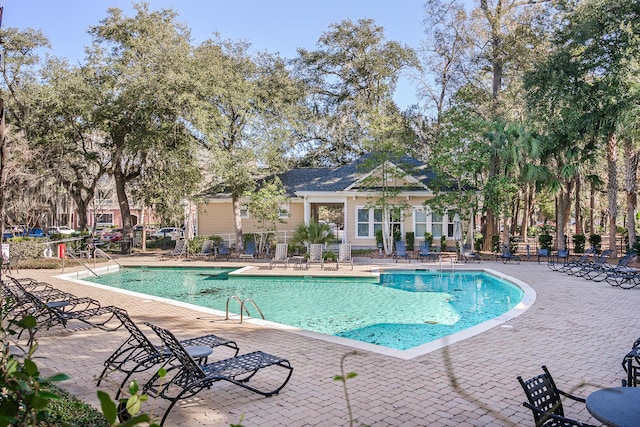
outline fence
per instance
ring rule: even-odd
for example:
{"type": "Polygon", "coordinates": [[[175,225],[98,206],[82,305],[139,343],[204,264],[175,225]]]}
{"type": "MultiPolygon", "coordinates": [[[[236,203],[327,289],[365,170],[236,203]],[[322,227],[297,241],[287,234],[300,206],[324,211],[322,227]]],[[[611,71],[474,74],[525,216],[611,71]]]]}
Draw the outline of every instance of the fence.
{"type": "MultiPolygon", "coordinates": [[[[537,252],[540,247],[540,244],[537,237],[529,238],[527,242],[522,241],[516,236],[517,241],[515,245],[517,249],[516,253],[522,256],[536,256],[537,252]]],[[[623,254],[627,252],[627,237],[622,235],[616,235],[615,256],[623,254]]],[[[567,236],[566,241],[566,246],[570,253],[575,253],[572,236],[567,236]]],[[[609,247],[609,235],[601,235],[602,240],[601,243],[601,248],[605,249],[609,247]]],[[[557,249],[556,239],[554,238],[552,244],[552,248],[557,249]]],[[[590,247],[588,239],[585,245],[585,249],[590,247]]]]}

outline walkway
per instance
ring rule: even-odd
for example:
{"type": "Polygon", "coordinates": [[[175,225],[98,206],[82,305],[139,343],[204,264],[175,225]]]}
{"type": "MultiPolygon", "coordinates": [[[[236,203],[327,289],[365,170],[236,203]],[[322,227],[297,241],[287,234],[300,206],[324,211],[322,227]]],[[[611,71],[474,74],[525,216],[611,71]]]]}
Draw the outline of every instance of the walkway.
{"type": "MultiPolygon", "coordinates": [[[[531,262],[514,265],[483,261],[480,266],[500,271],[526,282],[537,291],[537,301],[526,313],[484,333],[408,361],[362,350],[352,355],[352,348],[280,330],[216,318],[173,305],[67,282],[54,278],[60,271],[21,271],[15,276],[39,279],[76,294],[97,298],[105,305],[113,304],[125,308],[137,323],[148,321],[169,328],[180,338],[212,332],[237,341],[242,353],[260,349],[289,359],[294,369],[291,381],[279,395],[266,398],[227,383],[221,383],[178,405],[172,412],[166,426],[228,426],[236,422],[248,427],[291,426],[348,426],[349,420],[342,384],[332,379],[340,373],[341,358],[345,357],[345,369],[358,375],[347,382],[350,402],[357,425],[384,426],[499,426],[534,425],[530,412],[521,406],[524,395],[516,379],[517,374],[528,378],[541,372],[540,365],[546,364],[560,387],[585,396],[599,387],[619,386],[623,375],[620,360],[640,334],[637,315],[640,304],[640,289],[629,290],[615,289],[605,283],[595,283],[549,271],[546,266],[531,262]]],[[[65,372],[73,378],[62,385],[79,397],[98,406],[95,381],[104,360],[126,337],[125,331],[107,332],[91,329],[68,331],[57,329],[43,334],[39,340],[39,364],[45,373],[65,372]]],[[[119,259],[121,263],[195,266],[201,263],[176,260],[161,261],[133,257],[119,259]]],[[[571,417],[596,424],[581,404],[567,404],[566,413],[571,417]]],[[[116,374],[101,386],[113,395],[121,376],[116,374]]],[[[372,266],[355,266],[359,274],[369,274],[372,266]]],[[[167,402],[160,401],[155,414],[162,414],[167,402]]],[[[349,275],[349,268],[339,270],[349,275]]],[[[218,356],[227,357],[223,349],[218,356]]]]}

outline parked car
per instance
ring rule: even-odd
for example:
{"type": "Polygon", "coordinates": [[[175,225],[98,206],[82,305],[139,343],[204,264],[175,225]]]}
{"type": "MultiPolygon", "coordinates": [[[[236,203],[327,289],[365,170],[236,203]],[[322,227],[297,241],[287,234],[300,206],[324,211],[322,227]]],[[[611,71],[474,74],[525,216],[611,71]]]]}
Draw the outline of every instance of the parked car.
{"type": "Polygon", "coordinates": [[[153,237],[161,238],[166,237],[171,237],[172,239],[176,239],[181,233],[181,229],[176,227],[163,227],[158,230],[152,234],[150,235],[153,237]]]}
{"type": "Polygon", "coordinates": [[[67,226],[55,226],[49,228],[48,231],[49,234],[54,234],[71,235],[79,232],[67,226]]]}
{"type": "Polygon", "coordinates": [[[103,241],[112,242],[117,242],[123,239],[122,229],[107,229],[102,233],[101,238],[103,241]]]}
{"type": "Polygon", "coordinates": [[[37,227],[33,227],[35,228],[30,229],[28,233],[28,236],[31,237],[42,238],[46,237],[46,235],[43,230],[44,229],[37,227]]]}

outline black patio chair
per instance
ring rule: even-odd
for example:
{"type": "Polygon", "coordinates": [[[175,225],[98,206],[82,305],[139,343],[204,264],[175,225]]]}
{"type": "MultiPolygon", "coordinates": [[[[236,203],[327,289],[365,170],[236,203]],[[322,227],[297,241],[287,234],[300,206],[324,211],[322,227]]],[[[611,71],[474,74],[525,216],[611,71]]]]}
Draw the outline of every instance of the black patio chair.
{"type": "Polygon", "coordinates": [[[479,254],[472,249],[471,244],[465,243],[467,244],[463,244],[462,249],[460,254],[460,258],[462,261],[466,263],[471,261],[475,261],[479,263],[481,262],[481,258],[479,254]]]}
{"type": "Polygon", "coordinates": [[[569,262],[569,249],[564,249],[562,250],[558,250],[556,254],[549,257],[547,264],[550,270],[554,271],[558,271],[564,268],[569,262]]]}
{"type": "Polygon", "coordinates": [[[395,244],[395,251],[393,255],[393,258],[397,264],[398,259],[403,258],[407,260],[410,264],[411,260],[410,255],[408,254],[405,242],[401,241],[396,241],[395,244]]]}
{"type": "Polygon", "coordinates": [[[536,427],[584,426],[585,427],[593,427],[591,426],[565,417],[561,396],[584,403],[585,399],[567,393],[558,389],[553,379],[546,366],[542,366],[543,373],[525,381],[520,375],[517,378],[523,389],[527,397],[528,401],[522,404],[532,411],[536,427]]]}
{"type": "Polygon", "coordinates": [[[24,292],[25,301],[29,304],[24,314],[30,314],[36,318],[38,327],[42,326],[48,329],[57,325],[62,325],[65,329],[69,320],[78,320],[90,326],[100,328],[106,330],[117,330],[121,324],[107,329],[106,325],[115,317],[114,306],[101,306],[98,301],[87,297],[53,301],[46,302],[29,291],[24,292]],[[102,321],[94,320],[102,317],[102,321]]]}
{"type": "Polygon", "coordinates": [[[573,261],[568,261],[558,269],[555,271],[566,272],[572,268],[581,267],[592,262],[591,256],[595,257],[596,253],[595,248],[591,247],[584,252],[577,260],[573,261]]]}
{"type": "Polygon", "coordinates": [[[616,287],[620,287],[624,289],[631,289],[639,285],[640,285],[640,270],[634,269],[625,269],[618,271],[611,271],[607,273],[604,279],[609,285],[616,287]]]}
{"type": "Polygon", "coordinates": [[[591,271],[600,269],[606,262],[613,252],[611,249],[607,249],[597,256],[595,256],[591,263],[586,263],[582,265],[569,268],[565,271],[567,274],[572,275],[579,277],[584,277],[587,273],[591,271]]]}
{"type": "Polygon", "coordinates": [[[512,253],[510,248],[509,245],[501,245],[501,254],[497,256],[500,259],[506,264],[508,262],[513,261],[517,264],[520,264],[521,260],[521,257],[512,253]]]}
{"type": "MultiPolygon", "coordinates": [[[[116,308],[114,314],[131,335],[104,361],[104,368],[97,381],[97,387],[106,376],[108,372],[119,371],[127,374],[118,390],[117,399],[120,392],[133,374],[146,371],[159,364],[169,361],[174,355],[164,346],[154,345],[133,321],[125,310],[116,308]]],[[[234,351],[235,356],[240,350],[234,341],[219,337],[213,334],[201,336],[179,341],[184,347],[203,346],[214,348],[220,346],[226,346],[234,351]]]]}
{"type": "Polygon", "coordinates": [[[144,385],[143,391],[153,397],[160,397],[169,401],[170,403],[163,416],[160,425],[162,426],[173,407],[180,399],[192,397],[202,390],[212,387],[217,381],[226,381],[267,397],[277,394],[288,382],[292,374],[293,369],[288,361],[282,358],[259,351],[240,355],[234,357],[200,365],[191,357],[185,348],[170,331],[148,323],[144,323],[155,331],[169,350],[173,354],[180,365],[179,372],[166,383],[157,381],[157,375],[144,385]],[[288,371],[286,377],[283,382],[278,381],[278,385],[274,389],[266,391],[246,384],[250,379],[260,371],[268,367],[279,367],[288,371]]]}
{"type": "Polygon", "coordinates": [[[421,261],[425,260],[426,259],[434,260],[435,261],[438,257],[436,253],[430,251],[430,243],[426,241],[422,241],[419,246],[419,252],[418,250],[417,258],[421,261]]]}
{"type": "Polygon", "coordinates": [[[605,263],[600,265],[596,265],[592,268],[587,269],[583,275],[584,278],[598,282],[605,280],[608,274],[623,273],[637,272],[638,270],[628,267],[628,265],[636,255],[636,252],[631,251],[622,257],[621,257],[616,265],[605,263]]]}

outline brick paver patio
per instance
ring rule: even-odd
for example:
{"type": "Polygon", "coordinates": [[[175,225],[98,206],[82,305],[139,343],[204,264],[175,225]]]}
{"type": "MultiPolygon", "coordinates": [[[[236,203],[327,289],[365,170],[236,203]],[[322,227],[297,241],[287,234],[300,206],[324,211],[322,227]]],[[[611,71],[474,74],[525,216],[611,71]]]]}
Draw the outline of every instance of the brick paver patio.
{"type": "MultiPolygon", "coordinates": [[[[225,426],[241,422],[246,427],[291,426],[348,426],[349,420],[342,384],[332,379],[340,373],[341,358],[345,357],[345,369],[359,374],[347,382],[352,411],[358,425],[383,426],[500,426],[533,425],[531,413],[521,405],[524,395],[516,379],[517,374],[528,378],[541,372],[540,365],[546,364],[560,388],[585,396],[598,388],[619,386],[624,374],[620,362],[640,333],[637,323],[640,289],[623,290],[550,271],[546,266],[531,262],[514,265],[483,261],[479,266],[503,272],[529,284],[537,293],[536,303],[524,314],[486,332],[409,360],[384,355],[352,348],[286,331],[209,315],[183,307],[92,287],[55,278],[61,271],[32,270],[16,272],[15,277],[32,277],[78,295],[95,297],[104,305],[115,305],[125,309],[140,326],[144,320],[168,328],[181,338],[208,333],[213,333],[237,341],[241,353],[260,350],[287,358],[294,368],[292,379],[279,395],[267,398],[224,382],[176,405],[167,421],[166,426],[225,426]]],[[[98,407],[95,379],[101,372],[103,360],[128,336],[125,331],[106,332],[98,329],[77,328],[71,331],[56,328],[41,334],[38,363],[45,373],[64,372],[72,376],[62,387],[98,407]]],[[[160,261],[155,258],[130,257],[120,259],[119,263],[193,266],[213,263],[175,260],[160,261]]],[[[581,404],[567,402],[565,410],[570,417],[597,424],[581,404]]],[[[100,387],[114,395],[123,374],[113,373],[100,387]]],[[[374,265],[356,265],[356,274],[369,274],[374,265]]],[[[168,402],[157,400],[154,413],[161,416],[168,402]]],[[[213,356],[228,357],[224,350],[216,350],[213,356]]],[[[319,274],[317,269],[296,274],[319,274]]],[[[272,273],[267,270],[255,268],[251,272],[272,273]]],[[[339,273],[350,274],[348,267],[339,273]]],[[[281,267],[274,272],[283,275],[281,267]]]]}

